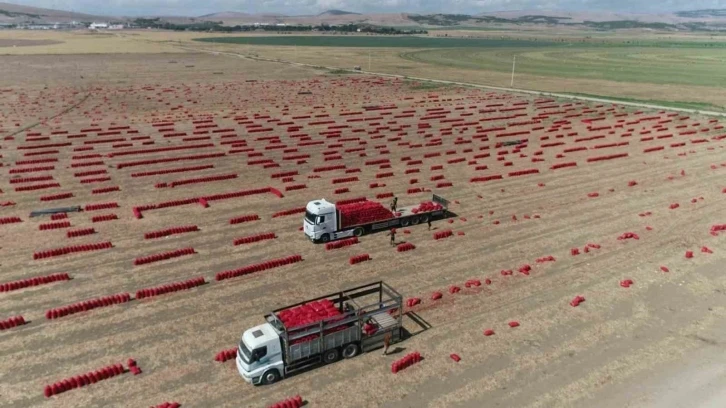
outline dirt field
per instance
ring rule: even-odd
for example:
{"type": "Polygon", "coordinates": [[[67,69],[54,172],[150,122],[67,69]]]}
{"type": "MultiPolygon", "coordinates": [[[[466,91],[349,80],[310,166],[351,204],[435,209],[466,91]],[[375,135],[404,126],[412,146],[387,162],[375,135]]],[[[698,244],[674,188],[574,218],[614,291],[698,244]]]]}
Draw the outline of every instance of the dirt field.
{"type": "Polygon", "coordinates": [[[20,315],[29,323],[0,332],[4,357],[0,363],[0,406],[27,407],[149,406],[175,400],[185,407],[263,407],[298,393],[313,407],[500,407],[656,406],[663,393],[640,387],[692,359],[722,354],[726,307],[725,232],[710,234],[712,226],[726,223],[724,128],[717,121],[665,112],[638,112],[618,106],[596,106],[455,88],[425,89],[412,82],[328,75],[283,65],[193,53],[134,55],[3,56],[0,60],[0,138],[2,169],[0,218],[19,217],[23,222],[0,225],[0,284],[66,271],[73,279],[0,293],[0,320],[20,315]],[[254,387],[242,381],[233,362],[214,362],[216,352],[235,347],[243,330],[261,323],[263,314],[287,304],[381,279],[409,298],[420,297],[423,304],[406,310],[405,327],[411,335],[388,357],[377,351],[298,375],[271,386],[254,387]],[[357,245],[331,251],[304,239],[301,214],[271,218],[277,212],[302,207],[311,199],[369,198],[393,191],[403,206],[429,200],[432,192],[451,200],[455,217],[434,223],[434,232],[418,224],[397,235],[417,248],[399,254],[384,234],[365,235],[357,245]],[[144,373],[129,373],[45,399],[45,385],[135,358],[144,373]],[[119,207],[69,214],[70,228],[39,230],[51,217],[28,217],[34,209],[116,202],[119,207]],[[147,210],[137,219],[133,207],[268,187],[282,191],[283,198],[267,193],[210,201],[208,209],[196,203],[147,210]],[[46,311],[89,299],[126,292],[133,296],[130,302],[47,320],[46,311]],[[218,282],[215,273],[297,254],[303,262],[218,282]],[[135,291],[204,276],[207,285],[139,301],[135,291]],[[33,260],[36,251],[109,241],[113,248],[33,260]],[[135,267],[134,258],[191,247],[195,254],[135,267]],[[416,349],[426,360],[397,374],[391,374],[391,362],[416,349]],[[201,230],[157,239],[143,239],[146,232],[193,224],[201,230]],[[156,184],[218,175],[237,175],[235,179],[162,188],[156,184]],[[233,239],[273,231],[277,239],[234,247],[233,239]],[[199,166],[206,169],[150,176],[131,174],[199,166]],[[230,226],[230,218],[257,213],[259,220],[230,226]],[[67,239],[67,230],[95,228],[91,235],[67,239]],[[349,257],[368,252],[373,260],[349,266],[349,257]],[[434,241],[432,233],[452,229],[454,237],[434,241]],[[298,171],[289,182],[271,176],[286,171],[298,171]],[[345,164],[345,170],[315,172],[315,168],[345,164]],[[332,179],[353,176],[360,181],[333,185],[332,179]],[[468,279],[482,280],[481,288],[463,288],[468,279]],[[92,223],[92,217],[112,214],[118,219],[92,223]],[[175,158],[188,160],[144,164],[134,162],[175,158]],[[44,201],[40,199],[69,192],[70,198],[44,201]],[[577,308],[569,304],[576,295],[586,298],[577,308]],[[528,139],[516,148],[499,142],[528,139]],[[15,191],[32,185],[52,185],[32,191],[15,191]],[[443,300],[431,301],[433,291],[443,291],[443,300]],[[93,194],[92,190],[116,187],[118,191],[93,194]],[[619,284],[628,278],[635,282],[627,289],[619,284]],[[143,149],[182,148],[153,153],[143,149]],[[225,154],[205,160],[194,155],[225,154]],[[629,231],[639,238],[617,239],[629,231]],[[463,290],[450,295],[452,284],[463,290]],[[365,164],[384,158],[390,163],[365,164]],[[333,194],[344,186],[350,193],[333,194]]]}

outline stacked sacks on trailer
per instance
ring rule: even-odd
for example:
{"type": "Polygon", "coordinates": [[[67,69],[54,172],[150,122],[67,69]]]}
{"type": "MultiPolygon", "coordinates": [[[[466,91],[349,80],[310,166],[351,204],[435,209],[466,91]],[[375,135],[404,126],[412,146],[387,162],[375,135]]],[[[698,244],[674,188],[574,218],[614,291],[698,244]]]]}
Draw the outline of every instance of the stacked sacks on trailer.
{"type": "Polygon", "coordinates": [[[420,212],[428,212],[437,211],[443,209],[443,208],[440,204],[431,202],[432,201],[426,201],[428,202],[423,202],[416,208],[411,211],[415,214],[416,214],[420,212]]]}
{"type": "MultiPolygon", "coordinates": [[[[290,329],[326,320],[337,317],[341,317],[342,313],[337,309],[331,300],[327,299],[310,302],[279,312],[278,316],[287,328],[290,329]]],[[[292,344],[302,343],[316,338],[316,335],[311,335],[293,341],[292,344]]],[[[340,330],[344,330],[347,326],[343,325],[324,332],[327,334],[340,330]]]]}
{"type": "Polygon", "coordinates": [[[381,203],[372,201],[362,201],[364,202],[351,203],[342,205],[338,204],[337,207],[341,216],[341,228],[369,223],[393,218],[393,213],[384,207],[381,203]]]}

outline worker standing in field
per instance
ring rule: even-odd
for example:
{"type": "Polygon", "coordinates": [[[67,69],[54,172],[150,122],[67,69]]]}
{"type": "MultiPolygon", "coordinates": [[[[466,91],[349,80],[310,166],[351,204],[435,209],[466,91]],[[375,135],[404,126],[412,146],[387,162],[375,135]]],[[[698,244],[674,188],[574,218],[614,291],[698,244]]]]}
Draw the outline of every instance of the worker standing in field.
{"type": "Polygon", "coordinates": [[[431,221],[429,217],[427,220],[428,229],[430,232],[431,228],[431,221]]]}
{"type": "Polygon", "coordinates": [[[395,228],[390,230],[388,235],[390,236],[390,245],[393,246],[395,245],[395,236],[396,232],[395,228]]]}
{"type": "Polygon", "coordinates": [[[390,344],[391,338],[391,334],[389,331],[384,337],[383,341],[384,347],[383,355],[385,356],[387,355],[390,344]]]}
{"type": "Polygon", "coordinates": [[[394,212],[396,211],[397,206],[397,202],[398,198],[396,197],[394,197],[392,202],[391,205],[391,211],[394,212]]]}

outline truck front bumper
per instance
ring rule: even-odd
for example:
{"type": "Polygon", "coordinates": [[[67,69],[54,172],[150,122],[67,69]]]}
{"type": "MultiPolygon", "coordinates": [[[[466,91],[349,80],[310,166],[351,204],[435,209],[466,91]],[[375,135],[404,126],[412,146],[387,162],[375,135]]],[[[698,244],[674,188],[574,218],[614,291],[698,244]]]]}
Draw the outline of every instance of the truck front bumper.
{"type": "Polygon", "coordinates": [[[262,377],[261,376],[257,377],[252,377],[248,375],[248,374],[243,368],[240,362],[240,358],[236,356],[235,360],[236,366],[238,370],[239,373],[245,381],[254,385],[258,385],[260,382],[262,377]]]}

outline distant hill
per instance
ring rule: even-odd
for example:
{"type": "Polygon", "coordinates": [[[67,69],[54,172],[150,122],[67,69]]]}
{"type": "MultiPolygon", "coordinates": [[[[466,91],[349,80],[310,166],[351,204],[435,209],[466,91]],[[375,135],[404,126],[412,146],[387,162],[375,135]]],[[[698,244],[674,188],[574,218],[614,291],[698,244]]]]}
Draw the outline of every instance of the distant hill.
{"type": "Polygon", "coordinates": [[[332,15],[330,16],[350,15],[361,15],[361,13],[358,13],[340,10],[334,9],[330,10],[328,10],[317,15],[319,16],[332,15]]]}
{"type": "Polygon", "coordinates": [[[681,11],[674,13],[676,15],[680,17],[689,18],[701,18],[722,17],[726,17],[726,9],[702,9],[704,10],[681,11]]]}
{"type": "Polygon", "coordinates": [[[39,23],[62,23],[74,21],[82,22],[107,21],[112,18],[67,11],[40,8],[0,2],[0,23],[19,24],[32,22],[39,23]]]}
{"type": "Polygon", "coordinates": [[[244,18],[250,17],[253,15],[246,13],[230,11],[224,11],[226,12],[221,12],[204,15],[197,17],[200,19],[223,19],[244,18]]]}
{"type": "MultiPolygon", "coordinates": [[[[336,9],[331,9],[316,15],[288,16],[280,14],[253,14],[235,11],[224,11],[196,17],[174,16],[149,16],[148,19],[179,25],[220,24],[227,26],[260,24],[277,25],[340,25],[351,24],[392,27],[411,27],[430,28],[435,27],[486,28],[509,29],[514,28],[551,26],[590,29],[603,31],[614,30],[659,30],[674,31],[713,30],[726,31],[726,9],[708,9],[656,14],[644,14],[598,11],[523,10],[489,12],[476,15],[456,14],[360,13],[336,9]]],[[[132,22],[140,20],[135,18],[102,16],[25,6],[0,2],[0,24],[48,23],[81,22],[132,22]]]]}

